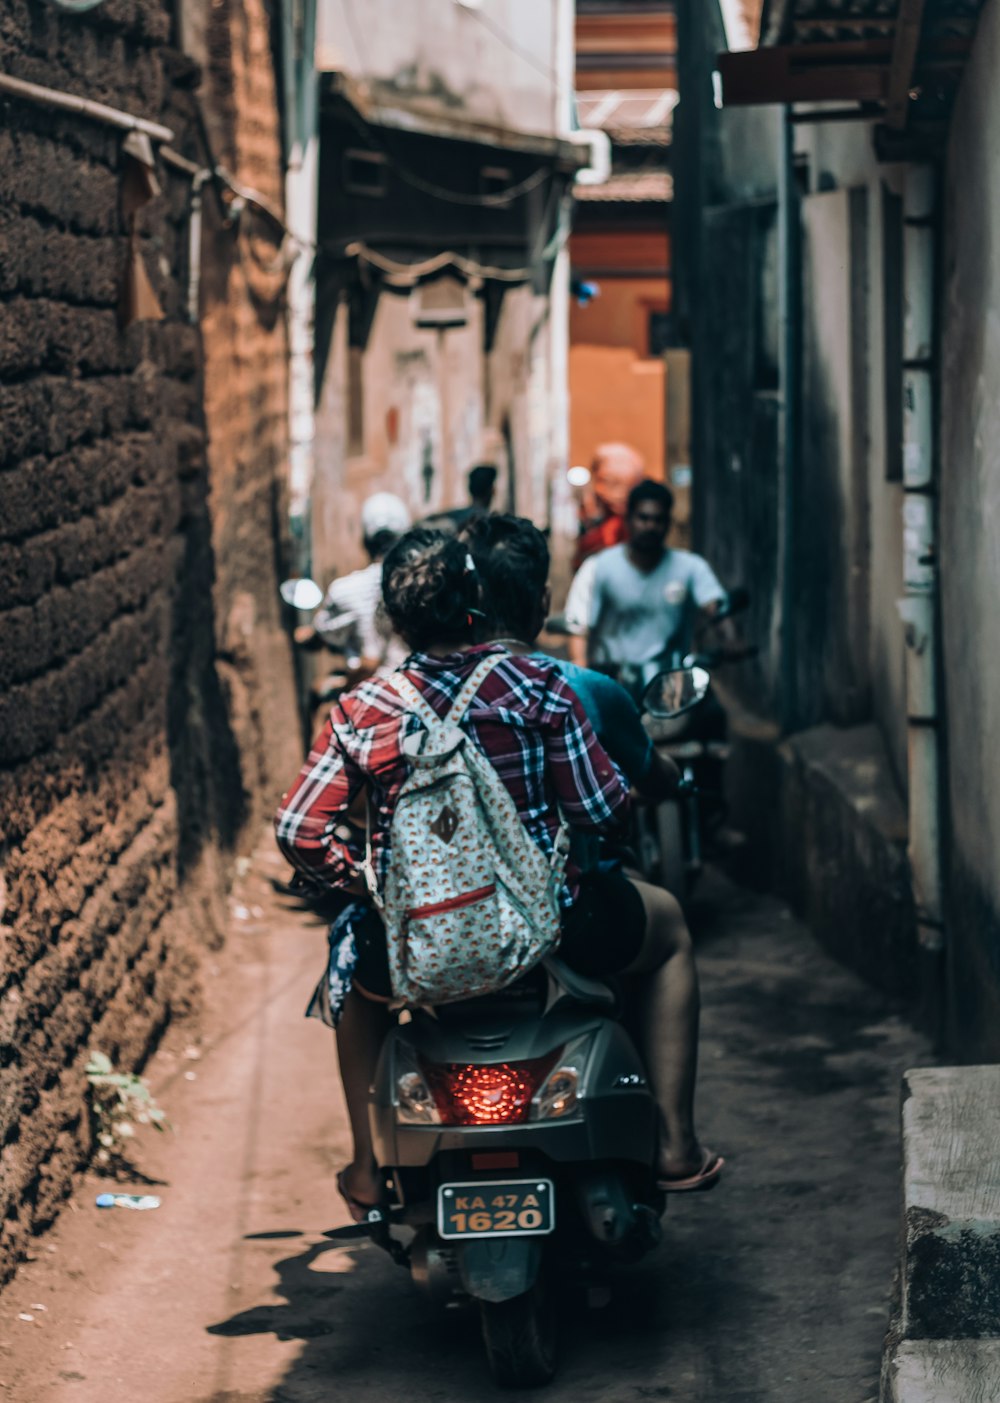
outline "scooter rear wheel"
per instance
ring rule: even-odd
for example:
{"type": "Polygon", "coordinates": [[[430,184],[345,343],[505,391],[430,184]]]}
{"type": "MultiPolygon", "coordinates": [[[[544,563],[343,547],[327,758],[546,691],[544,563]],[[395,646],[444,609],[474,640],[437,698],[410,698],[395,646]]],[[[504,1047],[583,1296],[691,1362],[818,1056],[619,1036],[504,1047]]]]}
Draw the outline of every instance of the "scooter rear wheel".
{"type": "Polygon", "coordinates": [[[530,1388],[548,1384],[556,1372],[556,1323],[554,1307],[542,1283],[537,1281],[531,1291],[503,1302],[479,1301],[483,1337],[488,1361],[495,1382],[502,1388],[530,1388]]]}

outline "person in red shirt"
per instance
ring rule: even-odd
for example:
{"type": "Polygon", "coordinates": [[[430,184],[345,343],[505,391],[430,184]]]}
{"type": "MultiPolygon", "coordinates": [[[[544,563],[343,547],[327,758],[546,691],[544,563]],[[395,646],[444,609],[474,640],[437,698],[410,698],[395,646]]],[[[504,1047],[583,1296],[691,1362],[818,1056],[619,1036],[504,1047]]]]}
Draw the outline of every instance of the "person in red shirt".
{"type": "Polygon", "coordinates": [[[584,496],[581,513],[581,534],[578,539],[574,559],[574,569],[578,569],[584,560],[604,549],[622,543],[625,538],[625,519],[629,493],[645,477],[645,467],[641,455],[627,443],[606,443],[596,448],[591,467],[591,479],[584,496]]]}

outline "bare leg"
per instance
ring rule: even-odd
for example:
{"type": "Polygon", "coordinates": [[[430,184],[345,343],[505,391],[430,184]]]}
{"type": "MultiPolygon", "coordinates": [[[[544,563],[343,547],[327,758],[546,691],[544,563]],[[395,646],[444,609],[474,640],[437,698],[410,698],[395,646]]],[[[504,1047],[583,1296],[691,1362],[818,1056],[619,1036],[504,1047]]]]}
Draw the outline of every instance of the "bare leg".
{"type": "Polygon", "coordinates": [[[680,1178],[701,1168],[704,1152],[693,1129],[699,1011],[699,990],[691,940],[680,905],[668,891],[629,876],[643,900],[647,918],[646,939],[640,955],[625,973],[645,976],[634,984],[634,1030],[661,1113],[662,1131],[658,1170],[665,1177],[680,1178]]]}
{"type": "Polygon", "coordinates": [[[379,1053],[391,1022],[391,1017],[384,1003],[375,1001],[362,994],[356,984],[348,994],[336,1033],[337,1052],[354,1145],[353,1160],[344,1172],[343,1180],[346,1191],[361,1203],[374,1204],[380,1197],[368,1113],[369,1091],[375,1075],[379,1053]]]}

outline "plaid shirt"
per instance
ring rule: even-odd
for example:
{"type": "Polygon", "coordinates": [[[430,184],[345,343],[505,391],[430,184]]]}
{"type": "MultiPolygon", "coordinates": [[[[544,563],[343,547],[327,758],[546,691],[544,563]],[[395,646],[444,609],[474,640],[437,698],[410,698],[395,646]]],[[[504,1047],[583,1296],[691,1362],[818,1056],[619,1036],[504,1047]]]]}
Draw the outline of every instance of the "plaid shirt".
{"type": "MultiPolygon", "coordinates": [[[[494,767],[511,795],[531,838],[549,855],[559,826],[559,810],[572,826],[599,832],[616,832],[628,817],[629,799],[625,781],[596,738],[581,704],[555,667],[527,657],[506,655],[484,680],[461,725],[494,767]]],[[[398,793],[410,770],[402,742],[423,725],[392,688],[391,677],[375,677],[345,695],[317,739],[295,784],[282,800],[275,823],[279,847],[296,867],[332,886],[346,885],[359,871],[363,847],[346,822],[349,809],[367,785],[372,804],[372,844],[380,884],[384,882],[390,856],[389,828],[398,793]]],[[[407,660],[406,674],[438,714],[444,717],[469,673],[485,655],[506,651],[488,644],[440,659],[417,653],[407,660]]],[[[564,902],[576,899],[579,873],[568,867],[564,902]]]]}

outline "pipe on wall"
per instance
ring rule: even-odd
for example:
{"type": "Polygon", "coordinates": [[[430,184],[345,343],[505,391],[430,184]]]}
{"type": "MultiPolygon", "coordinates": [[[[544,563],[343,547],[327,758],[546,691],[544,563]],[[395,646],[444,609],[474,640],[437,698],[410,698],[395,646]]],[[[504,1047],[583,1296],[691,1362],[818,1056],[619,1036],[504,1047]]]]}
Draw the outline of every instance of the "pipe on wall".
{"type": "Polygon", "coordinates": [[[909,796],[909,849],[920,946],[933,954],[944,946],[941,842],[941,746],[938,689],[938,576],[934,378],[935,239],[936,173],[930,165],[914,165],[907,169],[904,190],[903,279],[903,483],[904,595],[898,606],[905,626],[909,796]]]}
{"type": "Polygon", "coordinates": [[[779,704],[783,732],[794,730],[798,723],[798,657],[796,625],[798,571],[796,567],[799,508],[799,435],[801,391],[801,209],[795,169],[795,139],[791,107],[786,107],[782,124],[778,169],[778,227],[781,413],[779,447],[779,579],[780,599],[772,650],[781,660],[779,704]]]}

